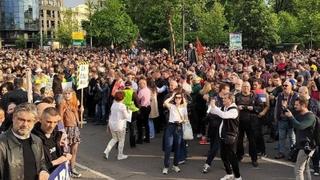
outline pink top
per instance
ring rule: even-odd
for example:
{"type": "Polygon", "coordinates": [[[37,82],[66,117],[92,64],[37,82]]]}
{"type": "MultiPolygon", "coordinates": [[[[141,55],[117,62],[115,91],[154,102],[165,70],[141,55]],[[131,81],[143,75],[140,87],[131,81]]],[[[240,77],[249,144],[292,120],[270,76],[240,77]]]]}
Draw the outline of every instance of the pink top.
{"type": "Polygon", "coordinates": [[[144,88],[139,90],[138,94],[138,98],[140,103],[140,107],[141,106],[145,107],[150,106],[151,94],[151,90],[147,87],[144,88]]]}

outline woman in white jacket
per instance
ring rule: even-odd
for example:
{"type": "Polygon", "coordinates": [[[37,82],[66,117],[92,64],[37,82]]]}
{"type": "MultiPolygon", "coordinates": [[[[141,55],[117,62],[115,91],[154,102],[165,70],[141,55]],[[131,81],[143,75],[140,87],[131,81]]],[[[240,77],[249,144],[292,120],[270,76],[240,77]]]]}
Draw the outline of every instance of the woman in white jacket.
{"type": "Polygon", "coordinates": [[[112,139],[109,142],[104,152],[105,154],[105,158],[108,159],[109,155],[109,153],[114,145],[118,142],[119,142],[118,149],[118,154],[117,159],[120,160],[127,159],[128,156],[123,154],[124,142],[125,142],[126,126],[127,120],[129,117],[129,111],[123,103],[124,96],[124,92],[122,91],[117,91],[114,97],[114,101],[111,107],[111,111],[109,121],[109,127],[112,135],[112,139]]]}

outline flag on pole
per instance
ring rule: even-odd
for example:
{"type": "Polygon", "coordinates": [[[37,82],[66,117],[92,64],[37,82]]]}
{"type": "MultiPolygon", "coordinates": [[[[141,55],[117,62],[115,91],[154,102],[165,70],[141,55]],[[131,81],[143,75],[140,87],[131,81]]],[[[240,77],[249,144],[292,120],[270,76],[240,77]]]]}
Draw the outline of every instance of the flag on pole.
{"type": "Polygon", "coordinates": [[[204,55],[205,50],[201,43],[201,42],[197,36],[196,43],[196,50],[198,55],[201,56],[202,56],[203,53],[204,55]]]}

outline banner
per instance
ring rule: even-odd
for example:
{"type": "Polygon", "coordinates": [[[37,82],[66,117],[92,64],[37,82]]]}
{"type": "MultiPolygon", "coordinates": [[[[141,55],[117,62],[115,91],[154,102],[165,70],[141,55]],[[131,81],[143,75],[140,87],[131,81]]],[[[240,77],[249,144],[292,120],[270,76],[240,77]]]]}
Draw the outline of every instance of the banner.
{"type": "Polygon", "coordinates": [[[70,174],[69,170],[68,165],[67,163],[62,163],[64,164],[59,165],[51,174],[49,177],[49,180],[70,180],[71,178],[70,179],[70,174]]]}
{"type": "Polygon", "coordinates": [[[77,88],[78,90],[81,89],[88,87],[89,81],[89,64],[87,62],[83,62],[78,64],[78,86],[77,88]]]}
{"type": "Polygon", "coordinates": [[[84,33],[82,32],[72,32],[72,40],[84,40],[84,33]]]}
{"type": "Polygon", "coordinates": [[[229,49],[232,50],[242,50],[242,34],[240,33],[230,33],[229,36],[229,42],[230,40],[229,49]]]}

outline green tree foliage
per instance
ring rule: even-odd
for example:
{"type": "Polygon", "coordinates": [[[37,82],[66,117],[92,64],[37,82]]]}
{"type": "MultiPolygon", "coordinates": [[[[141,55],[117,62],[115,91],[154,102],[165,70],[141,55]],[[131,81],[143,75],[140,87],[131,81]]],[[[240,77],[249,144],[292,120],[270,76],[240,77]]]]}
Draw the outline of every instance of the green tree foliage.
{"type": "Polygon", "coordinates": [[[22,48],[20,49],[26,48],[26,40],[23,35],[19,35],[15,41],[15,44],[17,48],[22,48]]]}
{"type": "Polygon", "coordinates": [[[271,45],[278,43],[280,39],[278,33],[278,19],[276,15],[269,10],[263,0],[243,0],[240,4],[235,15],[235,22],[236,28],[238,32],[242,32],[244,46],[249,48],[253,48],[268,47],[271,45]]]}
{"type": "Polygon", "coordinates": [[[299,37],[300,25],[298,18],[287,12],[283,11],[278,14],[279,20],[279,35],[281,39],[281,42],[285,42],[294,43],[301,42],[301,38],[299,37]]]}
{"type": "Polygon", "coordinates": [[[203,14],[200,31],[201,37],[206,44],[213,46],[227,42],[228,37],[228,33],[226,31],[226,27],[228,23],[226,18],[224,14],[224,8],[220,3],[216,2],[210,11],[203,13],[203,14]]]}
{"type": "Polygon", "coordinates": [[[67,47],[71,44],[72,40],[72,32],[76,32],[80,30],[79,29],[78,23],[73,15],[73,14],[72,10],[68,9],[63,12],[62,13],[62,17],[63,17],[60,23],[57,31],[56,34],[58,40],[63,46],[67,47]]]}
{"type": "Polygon", "coordinates": [[[125,11],[123,4],[118,0],[109,0],[104,2],[104,6],[93,14],[90,19],[91,23],[88,27],[91,29],[86,29],[86,31],[91,33],[91,35],[95,38],[98,45],[108,45],[114,43],[121,46],[125,46],[130,44],[131,42],[135,40],[138,34],[138,28],[132,21],[129,15],[125,11]]]}

